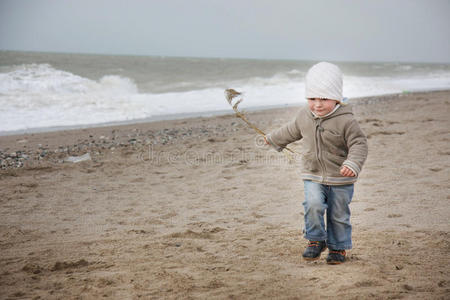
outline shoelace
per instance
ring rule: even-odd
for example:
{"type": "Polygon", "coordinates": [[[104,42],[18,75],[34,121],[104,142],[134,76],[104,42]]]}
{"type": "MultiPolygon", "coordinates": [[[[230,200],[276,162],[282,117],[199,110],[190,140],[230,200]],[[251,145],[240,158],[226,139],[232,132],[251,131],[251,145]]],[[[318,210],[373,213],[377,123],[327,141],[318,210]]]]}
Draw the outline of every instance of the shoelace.
{"type": "Polygon", "coordinates": [[[318,247],[320,242],[318,241],[309,241],[308,247],[318,247]]]}
{"type": "Polygon", "coordinates": [[[344,256],[346,255],[346,251],[344,250],[330,250],[329,253],[331,253],[340,254],[344,256]]]}

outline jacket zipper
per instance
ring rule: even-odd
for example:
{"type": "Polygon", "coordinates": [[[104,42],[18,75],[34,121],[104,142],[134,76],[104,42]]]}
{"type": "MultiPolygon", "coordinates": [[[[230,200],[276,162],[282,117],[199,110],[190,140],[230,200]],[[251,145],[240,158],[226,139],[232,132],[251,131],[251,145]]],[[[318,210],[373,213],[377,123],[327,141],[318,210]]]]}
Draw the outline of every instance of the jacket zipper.
{"type": "Polygon", "coordinates": [[[317,123],[316,124],[316,143],[317,147],[316,152],[317,159],[321,168],[322,174],[322,182],[325,182],[325,178],[326,168],[321,158],[322,158],[321,139],[321,132],[324,130],[322,126],[321,127],[322,119],[319,119],[317,123]]]}

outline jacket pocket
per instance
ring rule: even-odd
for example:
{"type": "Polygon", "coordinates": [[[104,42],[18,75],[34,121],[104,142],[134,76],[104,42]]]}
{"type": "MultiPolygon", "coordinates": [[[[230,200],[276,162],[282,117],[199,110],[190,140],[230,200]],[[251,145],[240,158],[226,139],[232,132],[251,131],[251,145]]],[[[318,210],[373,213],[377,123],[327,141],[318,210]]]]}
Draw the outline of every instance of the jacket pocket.
{"type": "Polygon", "coordinates": [[[343,136],[340,134],[327,129],[323,131],[322,136],[322,142],[325,148],[329,152],[335,155],[336,156],[346,156],[347,154],[347,149],[343,136]]]}
{"type": "Polygon", "coordinates": [[[316,154],[311,152],[307,152],[309,153],[304,154],[302,158],[303,171],[308,172],[315,173],[319,172],[319,164],[317,160],[316,154]]]}
{"type": "Polygon", "coordinates": [[[327,165],[327,169],[331,174],[333,176],[340,176],[340,169],[343,163],[346,159],[346,157],[338,155],[328,152],[323,152],[326,156],[326,160],[325,161],[327,165]]]}
{"type": "Polygon", "coordinates": [[[344,140],[341,134],[338,133],[328,129],[325,129],[322,134],[323,139],[324,139],[328,142],[337,145],[337,144],[341,144],[345,141],[344,140]]]}

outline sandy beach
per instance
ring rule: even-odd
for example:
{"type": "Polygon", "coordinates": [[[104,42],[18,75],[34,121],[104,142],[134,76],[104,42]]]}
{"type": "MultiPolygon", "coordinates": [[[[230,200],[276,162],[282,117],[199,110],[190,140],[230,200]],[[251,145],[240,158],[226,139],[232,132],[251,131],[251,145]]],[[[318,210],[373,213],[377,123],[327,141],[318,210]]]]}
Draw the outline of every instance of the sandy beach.
{"type": "MultiPolygon", "coordinates": [[[[302,236],[303,222],[303,184],[299,177],[299,166],[267,146],[243,122],[232,115],[10,136],[0,136],[0,156],[2,160],[0,175],[0,299],[7,299],[215,299],[450,299],[450,293],[450,117],[450,90],[374,97],[352,100],[355,114],[369,140],[369,156],[356,187],[352,203],[353,245],[346,263],[338,266],[326,265],[326,251],[317,262],[303,262],[301,255],[307,242],[302,236]],[[91,159],[76,163],[64,161],[70,156],[77,157],[88,153],[91,159]]],[[[268,133],[293,118],[298,107],[249,112],[248,118],[268,133]]],[[[301,143],[293,143],[292,148],[301,153],[301,143]]]]}

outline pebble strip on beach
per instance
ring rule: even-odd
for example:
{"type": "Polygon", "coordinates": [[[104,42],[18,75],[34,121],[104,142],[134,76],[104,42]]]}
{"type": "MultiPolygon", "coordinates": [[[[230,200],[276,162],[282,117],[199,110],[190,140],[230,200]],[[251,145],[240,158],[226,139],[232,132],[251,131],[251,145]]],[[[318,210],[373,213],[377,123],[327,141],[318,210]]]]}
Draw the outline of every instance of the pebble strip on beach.
{"type": "Polygon", "coordinates": [[[28,162],[46,160],[55,163],[63,163],[65,158],[72,156],[79,156],[89,152],[94,160],[105,151],[113,151],[117,149],[129,147],[138,149],[143,146],[154,145],[162,145],[171,144],[179,140],[184,140],[188,138],[197,138],[219,136],[226,136],[225,132],[236,131],[243,125],[233,121],[227,126],[219,124],[215,126],[207,126],[203,125],[196,127],[167,128],[160,130],[148,130],[144,131],[137,128],[130,130],[113,129],[109,135],[105,135],[95,136],[91,134],[83,140],[79,139],[77,143],[70,145],[60,145],[57,147],[51,147],[48,145],[38,144],[36,148],[28,144],[28,140],[25,138],[15,143],[23,145],[22,149],[18,148],[12,149],[6,147],[0,149],[0,165],[3,170],[7,169],[22,168],[28,162]]]}

